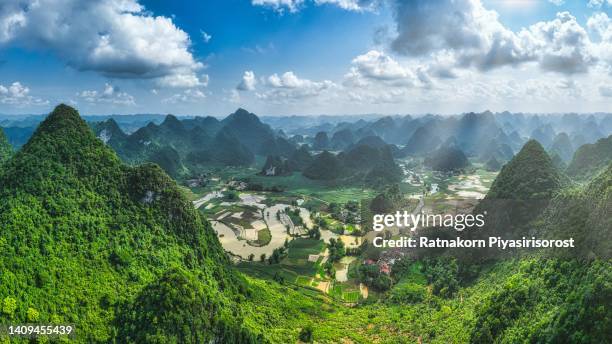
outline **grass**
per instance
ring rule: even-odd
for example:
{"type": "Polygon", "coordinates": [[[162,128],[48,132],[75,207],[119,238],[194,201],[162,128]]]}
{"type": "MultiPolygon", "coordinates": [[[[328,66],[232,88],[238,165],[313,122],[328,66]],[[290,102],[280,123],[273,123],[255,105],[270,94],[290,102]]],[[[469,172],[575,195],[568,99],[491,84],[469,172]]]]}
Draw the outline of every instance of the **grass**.
{"type": "Polygon", "coordinates": [[[320,254],[325,244],[320,240],[305,238],[298,238],[289,242],[288,252],[288,256],[282,260],[280,264],[271,264],[256,262],[242,262],[237,265],[240,270],[250,275],[261,278],[272,278],[277,271],[286,279],[292,281],[297,281],[298,276],[309,279],[317,273],[319,269],[319,264],[307,261],[309,254],[320,254]]]}
{"type": "Polygon", "coordinates": [[[310,277],[302,276],[297,276],[295,283],[299,285],[310,286],[311,282],[311,278],[310,277]]]}
{"type": "Polygon", "coordinates": [[[288,258],[293,259],[308,259],[308,256],[312,254],[319,254],[323,250],[324,244],[322,240],[313,239],[309,238],[297,238],[289,242],[288,251],[288,258]]]}
{"type": "Polygon", "coordinates": [[[349,289],[344,285],[339,283],[335,283],[329,291],[329,295],[337,299],[342,301],[351,303],[355,303],[359,300],[360,296],[360,292],[356,290],[349,289]]]}
{"type": "Polygon", "coordinates": [[[264,229],[258,231],[257,234],[258,237],[257,242],[258,244],[263,246],[268,244],[271,240],[271,233],[269,229],[268,228],[264,228],[264,229]]]}
{"type": "Polygon", "coordinates": [[[236,265],[237,269],[244,273],[258,278],[271,279],[274,277],[277,272],[287,281],[294,281],[299,276],[296,272],[286,268],[281,264],[270,264],[258,262],[241,262],[236,265]]]}
{"type": "Polygon", "coordinates": [[[330,296],[334,297],[334,298],[342,300],[343,292],[344,287],[340,284],[339,283],[335,283],[331,289],[329,291],[330,296]]]}
{"type": "Polygon", "coordinates": [[[280,186],[286,190],[282,194],[286,196],[292,194],[301,197],[307,196],[327,202],[334,202],[345,203],[351,200],[355,200],[374,196],[374,191],[369,189],[333,182],[313,180],[304,177],[301,173],[297,172],[287,176],[267,177],[255,174],[261,169],[250,167],[250,168],[228,167],[212,171],[223,180],[236,179],[247,179],[253,183],[260,184],[265,187],[280,186]]]}
{"type": "Polygon", "coordinates": [[[355,303],[359,300],[360,296],[360,292],[358,291],[351,291],[343,293],[343,300],[347,302],[354,303],[355,303]]]}

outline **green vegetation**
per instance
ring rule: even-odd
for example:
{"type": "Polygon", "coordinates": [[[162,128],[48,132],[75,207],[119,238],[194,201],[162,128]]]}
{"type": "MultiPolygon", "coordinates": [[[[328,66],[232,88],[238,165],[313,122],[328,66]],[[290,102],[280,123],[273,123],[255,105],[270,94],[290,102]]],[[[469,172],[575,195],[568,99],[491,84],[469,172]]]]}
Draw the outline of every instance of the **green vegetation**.
{"type": "Polygon", "coordinates": [[[303,220],[300,215],[300,209],[298,208],[293,209],[289,207],[287,208],[286,208],[285,212],[289,217],[294,225],[297,226],[304,226],[304,224],[303,220]]]}
{"type": "Polygon", "coordinates": [[[401,181],[402,172],[394,161],[391,151],[388,145],[381,147],[373,147],[366,145],[358,145],[336,155],[325,151],[314,157],[314,159],[303,171],[303,175],[310,179],[328,181],[337,180],[352,184],[361,184],[376,188],[392,183],[401,181]]]}
{"type": "Polygon", "coordinates": [[[378,291],[384,292],[391,288],[393,282],[391,278],[386,274],[380,271],[379,265],[374,264],[369,264],[360,266],[359,271],[359,280],[363,283],[372,288],[378,291]]]}
{"type": "Polygon", "coordinates": [[[293,144],[281,137],[276,136],[270,127],[260,122],[257,116],[242,109],[239,109],[221,122],[212,117],[201,117],[181,121],[177,117],[170,115],[159,125],[151,123],[129,135],[124,134],[113,119],[92,125],[96,135],[112,147],[124,161],[134,164],[145,162],[153,162],[158,164],[172,177],[181,179],[198,174],[211,166],[248,166],[254,163],[256,154],[269,154],[289,157],[296,149],[293,144]]]}
{"type": "Polygon", "coordinates": [[[551,159],[540,144],[534,140],[528,141],[518,154],[508,163],[503,168],[493,183],[489,192],[486,198],[501,199],[510,199],[514,200],[525,199],[543,199],[552,197],[553,194],[560,189],[563,184],[564,180],[553,165],[551,159]]]}
{"type": "MultiPolygon", "coordinates": [[[[132,307],[139,307],[137,299],[140,292],[161,284],[174,266],[183,266],[189,279],[201,284],[202,292],[229,296],[238,292],[245,284],[227,268],[227,260],[209,225],[201,219],[170,178],[157,167],[150,165],[132,168],[123,165],[112,151],[96,138],[74,109],[60,104],[41,125],[31,139],[6,165],[0,176],[0,215],[2,278],[0,282],[0,293],[5,302],[3,321],[29,322],[34,310],[39,321],[76,323],[79,329],[78,338],[80,342],[111,341],[115,334],[113,323],[132,307]]],[[[207,315],[208,323],[201,323],[200,329],[209,333],[240,325],[219,312],[218,317],[207,315]]],[[[147,332],[148,322],[131,319],[129,329],[131,333],[147,332]]],[[[164,315],[161,303],[152,303],[146,306],[164,315]]],[[[158,328],[172,338],[180,338],[182,334],[171,333],[172,328],[158,328]]],[[[225,303],[225,297],[215,296],[215,302],[225,303]]]]}
{"type": "MultiPolygon", "coordinates": [[[[539,143],[531,141],[500,171],[485,201],[510,198],[525,200],[547,199],[541,210],[531,212],[525,227],[542,236],[573,236],[584,251],[580,259],[564,257],[547,258],[539,254],[526,255],[522,252],[505,260],[461,260],[443,252],[437,257],[424,258],[404,256],[391,265],[378,250],[366,246],[350,253],[358,256],[349,269],[350,282],[340,284],[325,277],[337,274],[342,265],[339,261],[348,251],[341,240],[329,240],[327,263],[308,261],[309,256],[323,252],[325,243],[317,238],[297,238],[274,250],[271,255],[252,256],[232,267],[212,228],[192,206],[183,191],[157,165],[125,166],[113,151],[94,136],[75,110],[60,104],[40,126],[28,143],[0,168],[0,320],[4,323],[76,323],[76,343],[120,342],[135,343],[277,343],[314,342],[395,343],[399,342],[454,343],[555,343],[603,343],[609,341],[612,324],[609,302],[612,298],[612,263],[609,258],[611,221],[612,189],[612,163],[583,185],[571,185],[554,167],[539,143]],[[356,285],[359,280],[369,288],[369,297],[363,303],[356,285]],[[315,288],[329,286],[329,295],[315,288]]],[[[341,194],[297,175],[260,179],[293,180],[292,193],[304,185],[306,199],[324,195],[336,198],[326,206],[350,211],[359,205],[352,201],[375,196],[369,191],[356,188],[343,190],[341,194]]],[[[405,200],[398,186],[387,187],[371,205],[372,210],[393,208],[405,200]]],[[[490,214],[493,223],[503,224],[503,217],[517,220],[507,208],[490,214]]],[[[246,140],[251,147],[264,147],[270,143],[252,135],[246,140]]],[[[179,124],[170,117],[163,126],[174,129],[179,124]]],[[[241,122],[255,120],[249,114],[240,113],[241,122]]],[[[321,221],[335,225],[329,215],[321,221]]],[[[298,195],[276,195],[294,200],[298,195]]],[[[232,191],[225,196],[235,199],[237,194],[232,191]]],[[[447,185],[440,182],[440,190],[448,190],[447,185]]]]}
{"type": "Polygon", "coordinates": [[[468,166],[468,160],[464,153],[459,149],[452,147],[442,147],[434,152],[424,160],[424,165],[427,166],[436,171],[444,171],[442,172],[455,171],[460,170],[468,166]]]}
{"type": "Polygon", "coordinates": [[[13,151],[12,147],[8,141],[7,137],[6,137],[2,128],[0,128],[0,166],[7,160],[9,159],[13,152],[13,151]]]}
{"type": "Polygon", "coordinates": [[[270,243],[272,236],[271,238],[271,233],[269,229],[265,228],[258,231],[257,234],[258,239],[257,240],[257,245],[260,246],[264,246],[270,243]]]}
{"type": "Polygon", "coordinates": [[[259,175],[266,176],[278,176],[287,175],[291,174],[292,170],[287,159],[283,159],[282,157],[278,156],[274,156],[268,155],[265,163],[259,175]]]}
{"type": "Polygon", "coordinates": [[[323,249],[324,245],[323,241],[315,239],[305,238],[297,238],[290,241],[288,245],[288,249],[289,253],[288,258],[291,259],[308,259],[308,256],[314,254],[319,254],[323,249]]]}
{"type": "Polygon", "coordinates": [[[574,150],[571,141],[569,137],[566,133],[559,133],[554,139],[550,149],[550,155],[553,156],[556,154],[561,158],[563,162],[567,162],[567,161],[571,160],[574,150]]]}
{"type": "Polygon", "coordinates": [[[577,179],[584,180],[594,176],[612,161],[612,135],[601,139],[593,144],[586,144],[578,148],[566,171],[567,174],[572,177],[577,179]]]}
{"type": "Polygon", "coordinates": [[[486,169],[489,171],[493,172],[498,171],[500,170],[502,166],[500,162],[499,164],[499,161],[493,157],[486,162],[486,169]]]}
{"type": "Polygon", "coordinates": [[[340,178],[342,175],[342,167],[340,161],[331,153],[325,151],[320,154],[316,156],[313,161],[309,166],[304,169],[303,174],[305,177],[316,180],[332,180],[340,178]]]}
{"type": "Polygon", "coordinates": [[[345,256],[346,253],[345,246],[342,240],[337,240],[333,238],[332,237],[329,241],[328,245],[329,255],[329,262],[334,263],[334,262],[338,262],[341,258],[345,256]]]}

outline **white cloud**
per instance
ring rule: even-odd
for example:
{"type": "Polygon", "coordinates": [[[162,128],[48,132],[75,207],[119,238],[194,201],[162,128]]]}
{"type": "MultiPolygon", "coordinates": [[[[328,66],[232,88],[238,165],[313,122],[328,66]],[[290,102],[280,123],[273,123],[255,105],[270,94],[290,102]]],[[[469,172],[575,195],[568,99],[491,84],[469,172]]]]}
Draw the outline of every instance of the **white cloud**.
{"type": "Polygon", "coordinates": [[[206,74],[204,74],[199,77],[197,75],[188,73],[182,74],[175,74],[169,75],[156,79],[156,85],[163,87],[171,87],[175,88],[184,87],[199,87],[197,86],[207,87],[209,82],[209,76],[206,74]]]}
{"type": "Polygon", "coordinates": [[[374,0],[314,0],[316,5],[322,5],[327,4],[334,5],[342,9],[352,11],[359,11],[357,12],[366,11],[370,11],[375,9],[378,5],[380,1],[374,0]]]}
{"type": "MultiPolygon", "coordinates": [[[[310,0],[316,5],[333,5],[345,10],[361,12],[364,11],[371,11],[377,8],[377,7],[383,0],[310,0]]],[[[254,5],[264,6],[269,7],[282,14],[286,9],[290,12],[296,12],[301,9],[305,2],[304,0],[253,0],[250,2],[254,5]]]]}
{"type": "Polygon", "coordinates": [[[562,6],[565,2],[565,0],[547,0],[551,3],[557,6],[562,6]]]}
{"type": "Polygon", "coordinates": [[[337,85],[331,81],[327,80],[319,81],[314,81],[299,78],[294,72],[288,71],[279,76],[278,74],[272,74],[266,79],[265,84],[268,88],[265,92],[256,93],[257,98],[277,103],[282,102],[291,102],[307,98],[319,97],[329,91],[336,89],[337,85]]]}
{"type": "Polygon", "coordinates": [[[257,81],[255,77],[255,75],[253,71],[245,71],[242,77],[242,78],[241,82],[237,85],[236,89],[242,91],[251,91],[255,90],[255,88],[257,81]]]}
{"type": "Polygon", "coordinates": [[[207,43],[212,39],[212,35],[211,35],[206,32],[202,30],[200,30],[200,33],[202,37],[202,40],[206,43],[207,43]]]}
{"type": "Polygon", "coordinates": [[[588,4],[586,5],[589,7],[598,9],[602,7],[603,4],[607,4],[608,6],[612,6],[612,0],[589,0],[588,4]]]}
{"type": "Polygon", "coordinates": [[[590,30],[598,41],[598,44],[594,45],[593,50],[594,48],[595,53],[604,64],[608,71],[608,72],[612,74],[612,19],[609,18],[604,12],[595,14],[587,20],[587,28],[590,30]]]}
{"type": "Polygon", "coordinates": [[[436,83],[432,78],[430,68],[411,61],[400,62],[381,51],[371,50],[365,54],[358,56],[352,60],[349,72],[344,75],[343,85],[350,101],[378,104],[385,103],[399,103],[408,99],[410,93],[423,89],[430,89],[435,87],[436,83]]]}
{"type": "Polygon", "coordinates": [[[107,83],[102,91],[100,92],[96,90],[85,90],[76,94],[80,98],[89,103],[95,104],[96,103],[102,103],[118,105],[135,105],[134,97],[127,93],[122,91],[117,87],[111,85],[107,83]]]}
{"type": "Polygon", "coordinates": [[[364,54],[358,56],[352,60],[352,66],[349,72],[345,76],[345,84],[356,86],[364,86],[371,80],[384,82],[395,85],[402,86],[412,86],[415,80],[415,76],[413,72],[401,65],[394,59],[382,52],[376,50],[372,50],[364,54]]]}
{"type": "Polygon", "coordinates": [[[485,9],[479,0],[446,0],[433,2],[422,0],[407,2],[397,2],[394,7],[397,36],[391,44],[392,49],[402,55],[427,58],[440,53],[452,53],[456,65],[462,67],[474,66],[483,71],[505,65],[514,65],[536,58],[529,50],[523,48],[521,38],[506,28],[499,22],[497,12],[485,9]]]}
{"type": "Polygon", "coordinates": [[[600,48],[592,41],[587,32],[569,12],[559,12],[553,20],[539,22],[517,32],[510,30],[501,23],[497,12],[485,8],[480,0],[445,0],[433,2],[424,0],[418,0],[409,2],[396,2],[393,8],[397,34],[391,45],[392,50],[401,55],[421,60],[430,66],[432,74],[454,76],[455,70],[473,67],[481,71],[485,71],[506,66],[516,67],[529,62],[537,63],[544,71],[552,71],[568,75],[586,72],[597,63],[600,48]],[[446,61],[441,64],[432,61],[446,61]]]}
{"type": "Polygon", "coordinates": [[[197,103],[202,101],[206,98],[206,94],[202,91],[198,89],[187,89],[180,93],[177,93],[167,98],[162,99],[162,103],[172,104],[183,103],[197,103]]]}
{"type": "Polygon", "coordinates": [[[5,86],[0,84],[0,103],[4,104],[17,106],[19,107],[31,105],[45,105],[49,104],[49,101],[45,100],[35,97],[29,95],[30,89],[19,82],[15,80],[10,86],[5,86]]]}
{"type": "Polygon", "coordinates": [[[269,7],[281,13],[286,9],[290,12],[296,12],[300,7],[303,4],[304,0],[252,0],[252,5],[256,5],[269,7]]]}
{"type": "Polygon", "coordinates": [[[527,43],[524,44],[538,56],[540,66],[545,70],[549,70],[566,74],[570,74],[586,72],[597,60],[593,53],[593,45],[586,31],[576,20],[576,18],[567,12],[560,12],[554,20],[546,22],[540,22],[530,26],[528,31],[523,31],[520,33],[527,43]]]}
{"type": "Polygon", "coordinates": [[[51,0],[4,0],[0,8],[0,43],[39,49],[48,49],[77,70],[91,70],[109,77],[124,78],[161,79],[163,84],[175,87],[191,87],[198,79],[196,72],[204,66],[195,59],[190,50],[191,42],[187,33],[176,26],[170,17],[154,16],[135,0],[92,0],[88,1],[70,0],[59,1],[51,0]]]}

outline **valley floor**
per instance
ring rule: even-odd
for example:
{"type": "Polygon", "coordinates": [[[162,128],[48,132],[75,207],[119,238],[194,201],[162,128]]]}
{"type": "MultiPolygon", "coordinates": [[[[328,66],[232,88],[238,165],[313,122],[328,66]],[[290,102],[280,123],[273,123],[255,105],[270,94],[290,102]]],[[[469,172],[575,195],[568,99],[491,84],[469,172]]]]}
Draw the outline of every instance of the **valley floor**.
{"type": "MultiPolygon", "coordinates": [[[[356,272],[359,266],[369,261],[389,263],[380,257],[384,250],[372,248],[364,255],[346,257],[333,263],[335,274],[331,277],[324,268],[329,258],[328,244],[330,239],[341,240],[347,249],[357,250],[364,241],[371,241],[377,233],[360,229],[359,218],[368,214],[360,208],[366,207],[375,194],[374,190],[345,186],[330,185],[306,179],[299,174],[283,177],[263,177],[254,174],[257,168],[226,168],[210,173],[206,187],[194,187],[190,189],[194,205],[207,217],[213,226],[223,247],[233,258],[243,272],[254,276],[272,279],[276,276],[297,285],[314,289],[333,297],[338,301],[351,305],[378,297],[378,293],[372,291],[357,279],[356,272]],[[245,180],[268,187],[279,186],[283,188],[282,192],[257,191],[247,190],[248,185],[239,180],[245,180]],[[275,251],[284,247],[289,253],[276,264],[270,264],[268,260],[275,251]],[[320,239],[308,239],[308,231],[316,227],[320,228],[320,239]],[[357,209],[345,208],[351,201],[355,202],[357,209]]],[[[464,174],[446,174],[424,169],[419,161],[408,159],[399,162],[405,176],[400,186],[406,200],[407,209],[414,212],[453,211],[464,211],[473,207],[484,196],[496,174],[484,170],[478,165],[464,174]]],[[[400,228],[394,227],[387,230],[393,236],[401,235],[400,228]]]]}

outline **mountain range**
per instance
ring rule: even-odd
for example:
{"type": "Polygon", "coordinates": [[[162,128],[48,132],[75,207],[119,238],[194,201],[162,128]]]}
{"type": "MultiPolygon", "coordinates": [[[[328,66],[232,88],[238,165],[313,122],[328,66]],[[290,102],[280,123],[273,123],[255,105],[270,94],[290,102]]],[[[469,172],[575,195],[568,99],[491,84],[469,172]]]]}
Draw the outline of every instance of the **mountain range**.
{"type": "MultiPolygon", "coordinates": [[[[542,235],[573,235],[589,245],[580,246],[592,251],[583,259],[538,259],[528,256],[494,262],[469,265],[446,258],[420,261],[404,258],[394,266],[391,276],[396,282],[388,294],[381,293],[380,300],[349,307],[308,288],[245,276],[232,267],[208,221],[191,204],[174,181],[155,164],[127,165],[95,135],[75,109],[61,104],[40,124],[28,142],[2,164],[0,171],[0,290],[2,323],[76,323],[75,342],[180,343],[287,343],[309,338],[321,342],[386,342],[404,339],[431,342],[548,342],[601,343],[609,339],[612,268],[604,255],[609,253],[611,190],[612,164],[608,164],[584,184],[573,183],[556,170],[545,149],[536,141],[529,141],[502,170],[485,199],[549,200],[530,225],[542,235]]],[[[324,151],[314,158],[345,166],[363,153],[390,162],[391,148],[360,145],[337,155],[324,151]]],[[[169,130],[178,124],[171,119],[158,130],[169,130]]]]}
{"type": "Polygon", "coordinates": [[[125,161],[136,164],[147,161],[158,163],[167,173],[176,178],[196,174],[203,167],[218,165],[228,166],[247,166],[254,162],[255,154],[290,154],[295,150],[295,146],[285,139],[275,134],[270,127],[260,122],[257,116],[242,109],[239,110],[220,121],[213,117],[199,117],[181,120],[169,114],[160,124],[150,123],[128,135],[122,132],[117,123],[112,118],[106,121],[94,124],[93,129],[97,136],[115,150],[125,161]]]}

